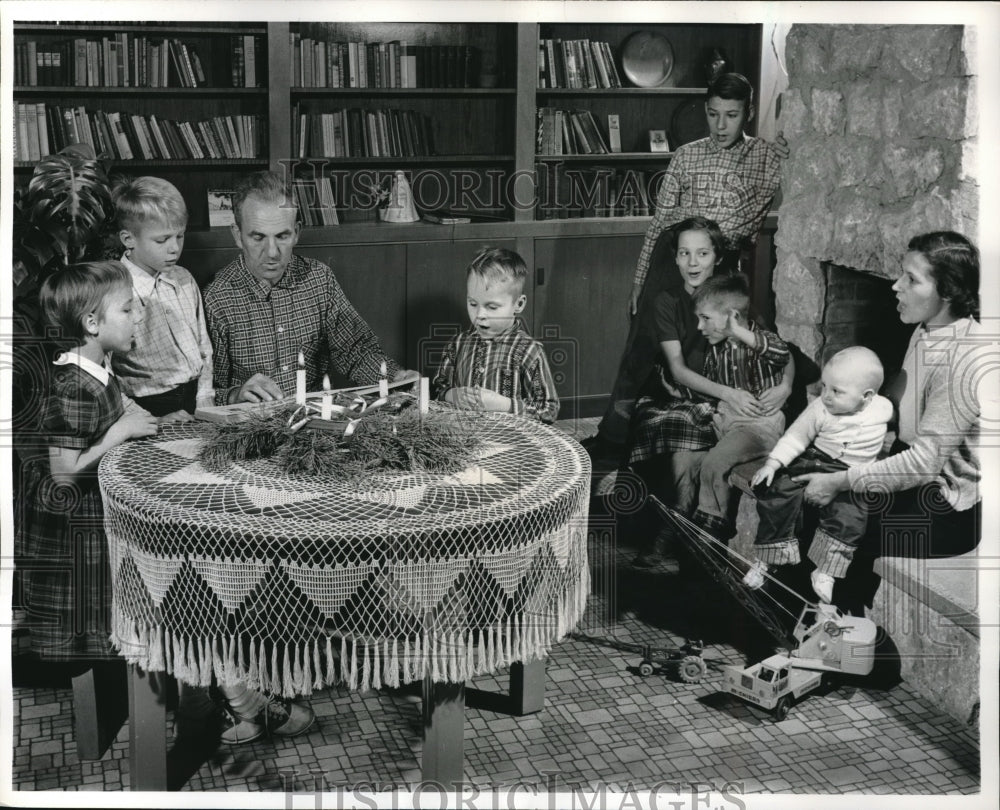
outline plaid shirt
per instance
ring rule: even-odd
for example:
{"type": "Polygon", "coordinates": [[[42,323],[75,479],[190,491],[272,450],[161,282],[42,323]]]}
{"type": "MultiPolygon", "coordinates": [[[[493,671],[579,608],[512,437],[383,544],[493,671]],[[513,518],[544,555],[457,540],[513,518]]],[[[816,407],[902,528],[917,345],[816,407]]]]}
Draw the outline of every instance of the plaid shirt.
{"type": "Polygon", "coordinates": [[[751,347],[741,341],[725,340],[708,347],[702,373],[706,378],[731,388],[747,391],[758,398],[764,391],[773,387],[782,381],[785,367],[789,361],[790,354],[786,344],[777,334],[759,328],[751,320],[747,326],[756,336],[755,346],[751,347]]]}
{"type": "Polygon", "coordinates": [[[212,346],[208,335],[200,291],[196,282],[188,271],[178,266],[152,276],[129,260],[127,254],[120,259],[130,272],[137,304],[142,314],[142,321],[136,327],[136,346],[126,354],[114,353],[111,363],[124,391],[131,396],[145,397],[169,391],[194,379],[198,379],[197,401],[211,401],[214,397],[212,382],[212,346]]]}
{"type": "MultiPolygon", "coordinates": [[[[675,451],[708,449],[717,443],[719,422],[714,403],[687,399],[644,397],[638,401],[633,421],[628,462],[632,464],[675,451]]],[[[755,397],[780,382],[790,356],[786,344],[776,334],[759,328],[751,321],[748,326],[756,334],[755,346],[751,347],[740,341],[724,340],[707,348],[702,374],[710,380],[733,388],[750,391],[755,397]]],[[[763,427],[780,431],[784,425],[781,413],[772,417],[765,417],[759,420],[763,427]],[[780,419],[780,427],[775,427],[780,419]]]]}
{"type": "Polygon", "coordinates": [[[441,365],[434,379],[436,398],[442,400],[448,390],[458,387],[482,387],[496,392],[513,400],[513,414],[532,417],[547,423],[555,422],[559,408],[559,401],[556,389],[542,344],[526,333],[516,321],[509,329],[492,339],[484,339],[472,328],[455,336],[445,348],[441,365]]]}
{"type": "Polygon", "coordinates": [[[771,143],[746,135],[729,149],[722,149],[714,138],[705,138],[680,147],[673,157],[665,174],[658,194],[655,213],[647,230],[636,268],[634,284],[643,284],[648,272],[650,258],[659,235],[667,228],[691,216],[701,216],[717,221],[722,231],[729,249],[740,249],[744,243],[754,242],[780,183],[781,162],[771,143]]]}
{"type": "Polygon", "coordinates": [[[281,279],[274,287],[251,276],[241,255],[218,273],[204,294],[209,333],[214,347],[214,376],[217,404],[226,404],[230,393],[258,373],[269,376],[287,396],[294,391],[299,351],[304,353],[307,391],[320,391],[323,375],[332,367],[358,384],[375,384],[380,377],[380,364],[385,361],[390,379],[399,371],[399,365],[384,354],[375,335],[347,299],[330,268],[317,260],[294,255],[281,279]]]}

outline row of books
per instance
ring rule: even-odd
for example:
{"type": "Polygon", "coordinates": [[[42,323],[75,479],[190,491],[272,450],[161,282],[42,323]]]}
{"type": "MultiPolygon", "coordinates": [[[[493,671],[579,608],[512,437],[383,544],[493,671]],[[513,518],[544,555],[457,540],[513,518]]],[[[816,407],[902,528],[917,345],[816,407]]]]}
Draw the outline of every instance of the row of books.
{"type": "Polygon", "coordinates": [[[578,89],[591,88],[621,88],[622,84],[611,48],[607,42],[584,39],[567,40],[543,38],[539,40],[539,66],[538,85],[539,89],[558,88],[578,89]]]}
{"type": "MultiPolygon", "coordinates": [[[[15,45],[15,86],[108,87],[201,87],[211,83],[195,48],[177,39],[152,40],[142,35],[120,33],[98,39],[76,38],[59,42],[17,41],[15,45]]],[[[260,37],[249,35],[230,36],[231,82],[234,87],[260,87],[262,71],[257,70],[263,44],[260,37]]]]}
{"type": "Polygon", "coordinates": [[[297,156],[301,158],[312,157],[394,157],[427,156],[434,154],[431,122],[430,117],[412,110],[386,109],[339,109],[326,113],[299,112],[296,106],[294,121],[293,143],[297,145],[297,156]]]}
{"type": "Polygon", "coordinates": [[[585,217],[649,216],[652,211],[650,200],[655,202],[658,185],[663,173],[638,170],[633,168],[621,169],[600,166],[590,167],[569,166],[565,164],[539,163],[536,167],[536,219],[555,219],[585,217]]]}
{"type": "Polygon", "coordinates": [[[299,210],[299,215],[304,226],[339,225],[339,220],[331,182],[329,177],[323,176],[308,180],[294,180],[292,184],[293,193],[299,210]]]}
{"type": "Polygon", "coordinates": [[[569,110],[546,106],[536,109],[536,154],[543,155],[583,154],[602,154],[621,151],[619,120],[617,115],[609,116],[609,127],[610,145],[605,139],[590,110],[569,110]]]}
{"type": "Polygon", "coordinates": [[[477,47],[465,45],[416,45],[400,40],[385,42],[329,42],[302,36],[294,32],[290,34],[292,54],[292,77],[295,85],[306,88],[447,88],[471,88],[477,85],[479,54],[477,47]]]}
{"type": "Polygon", "coordinates": [[[226,159],[253,158],[263,154],[265,123],[260,116],[243,115],[219,116],[204,121],[182,122],[116,111],[87,110],[83,107],[63,107],[41,103],[15,103],[16,139],[16,160],[35,160],[75,143],[88,143],[96,154],[121,160],[226,159]]]}

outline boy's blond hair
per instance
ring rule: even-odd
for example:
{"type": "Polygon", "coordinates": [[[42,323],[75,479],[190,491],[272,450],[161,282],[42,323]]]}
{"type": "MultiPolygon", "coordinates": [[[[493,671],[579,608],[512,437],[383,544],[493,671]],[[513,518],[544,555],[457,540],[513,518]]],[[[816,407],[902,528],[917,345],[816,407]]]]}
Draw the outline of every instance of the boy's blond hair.
{"type": "Polygon", "coordinates": [[[862,383],[865,390],[870,389],[877,393],[881,387],[884,379],[884,372],[882,364],[875,352],[863,346],[851,346],[838,351],[825,362],[826,367],[848,366],[850,370],[862,383]]]}
{"type": "Polygon", "coordinates": [[[119,228],[134,232],[150,221],[180,227],[186,226],[188,218],[186,205],[179,191],[171,182],[158,177],[144,176],[139,178],[127,179],[116,185],[112,191],[112,200],[115,206],[119,228]]]}
{"type": "Polygon", "coordinates": [[[484,247],[474,258],[467,268],[467,277],[474,274],[486,281],[488,285],[502,283],[510,285],[511,291],[518,295],[522,294],[527,274],[527,267],[522,257],[517,253],[509,249],[496,247],[484,247]]]}

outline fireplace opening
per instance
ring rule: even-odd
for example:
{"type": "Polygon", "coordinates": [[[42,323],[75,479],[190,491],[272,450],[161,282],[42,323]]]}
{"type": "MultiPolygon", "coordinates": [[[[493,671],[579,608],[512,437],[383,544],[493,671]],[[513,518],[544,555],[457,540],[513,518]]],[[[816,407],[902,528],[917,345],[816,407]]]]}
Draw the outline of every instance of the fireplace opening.
{"type": "Polygon", "coordinates": [[[891,280],[830,263],[822,263],[826,288],[822,319],[818,327],[824,337],[820,361],[824,362],[839,350],[854,345],[866,346],[877,354],[884,366],[887,379],[901,368],[904,352],[914,326],[900,322],[891,280]]]}

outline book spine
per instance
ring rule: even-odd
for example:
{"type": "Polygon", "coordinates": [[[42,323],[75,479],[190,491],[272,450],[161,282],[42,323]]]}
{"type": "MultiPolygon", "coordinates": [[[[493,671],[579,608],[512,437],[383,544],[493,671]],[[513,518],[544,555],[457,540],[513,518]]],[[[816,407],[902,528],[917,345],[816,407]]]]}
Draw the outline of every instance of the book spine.
{"type": "Polygon", "coordinates": [[[242,86],[250,88],[257,86],[256,49],[256,38],[252,35],[244,35],[241,49],[242,57],[241,67],[242,71],[242,86]]]}

